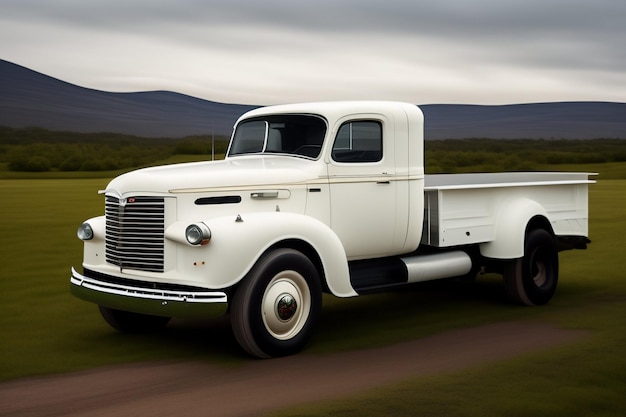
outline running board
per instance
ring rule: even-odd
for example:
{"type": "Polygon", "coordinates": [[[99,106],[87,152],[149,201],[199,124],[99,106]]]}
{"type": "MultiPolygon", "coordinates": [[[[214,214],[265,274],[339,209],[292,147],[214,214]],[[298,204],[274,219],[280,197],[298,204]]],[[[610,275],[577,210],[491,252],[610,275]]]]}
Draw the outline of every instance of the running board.
{"type": "Polygon", "coordinates": [[[463,276],[467,275],[472,269],[472,258],[464,251],[451,251],[404,257],[385,258],[350,262],[349,266],[351,283],[354,289],[360,294],[380,291],[412,283],[463,276]]]}

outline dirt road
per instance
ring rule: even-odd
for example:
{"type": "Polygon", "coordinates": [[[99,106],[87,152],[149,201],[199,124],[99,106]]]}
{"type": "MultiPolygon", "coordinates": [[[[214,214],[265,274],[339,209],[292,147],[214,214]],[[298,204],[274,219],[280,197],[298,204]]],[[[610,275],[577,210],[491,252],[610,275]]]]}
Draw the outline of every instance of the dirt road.
{"type": "Polygon", "coordinates": [[[288,406],[347,396],[365,389],[400,381],[413,376],[448,372],[541,350],[578,340],[587,333],[581,331],[560,329],[541,324],[508,322],[452,331],[442,334],[381,348],[324,355],[301,354],[290,357],[270,360],[253,360],[242,366],[227,368],[199,362],[165,363],[150,363],[103,368],[77,373],[41,378],[32,378],[0,384],[0,415],[23,416],[176,416],[255,416],[288,406]]]}

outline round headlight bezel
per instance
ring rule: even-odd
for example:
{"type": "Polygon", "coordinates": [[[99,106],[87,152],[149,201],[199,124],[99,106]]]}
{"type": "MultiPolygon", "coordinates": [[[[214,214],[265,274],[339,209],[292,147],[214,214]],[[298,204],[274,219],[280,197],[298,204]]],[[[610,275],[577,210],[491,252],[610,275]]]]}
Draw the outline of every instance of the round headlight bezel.
{"type": "Polygon", "coordinates": [[[211,238],[211,232],[209,228],[203,223],[195,223],[188,226],[185,231],[185,237],[188,243],[194,246],[200,246],[208,244],[211,238]]]}
{"type": "Polygon", "coordinates": [[[79,227],[77,231],[77,236],[80,240],[84,241],[88,241],[93,239],[94,237],[94,233],[93,229],[89,223],[85,222],[79,226],[79,227]]]}

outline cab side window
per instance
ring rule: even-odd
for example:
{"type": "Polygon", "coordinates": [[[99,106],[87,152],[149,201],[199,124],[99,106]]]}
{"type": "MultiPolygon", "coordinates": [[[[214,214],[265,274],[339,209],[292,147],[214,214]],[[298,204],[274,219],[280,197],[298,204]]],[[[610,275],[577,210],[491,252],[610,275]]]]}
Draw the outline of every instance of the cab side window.
{"type": "Polygon", "coordinates": [[[379,162],[382,158],[382,123],[375,121],[351,121],[343,124],[340,128],[333,144],[332,155],[333,160],[337,162],[348,163],[379,162]]]}

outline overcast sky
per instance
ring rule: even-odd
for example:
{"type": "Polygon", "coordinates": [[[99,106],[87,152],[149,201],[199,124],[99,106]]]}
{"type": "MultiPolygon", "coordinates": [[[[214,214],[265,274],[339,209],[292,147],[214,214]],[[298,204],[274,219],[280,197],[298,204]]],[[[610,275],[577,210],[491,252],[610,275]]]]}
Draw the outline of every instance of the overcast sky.
{"type": "Polygon", "coordinates": [[[401,100],[419,104],[446,103],[501,104],[555,101],[626,101],[626,0],[314,0],[310,1],[286,0],[0,0],[0,58],[81,86],[115,92],[169,90],[220,102],[247,104],[270,104],[301,101],[349,99],[378,99],[401,100]]]}

